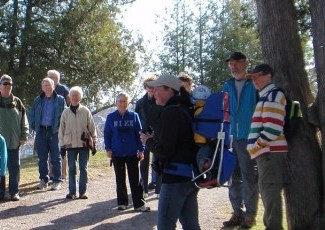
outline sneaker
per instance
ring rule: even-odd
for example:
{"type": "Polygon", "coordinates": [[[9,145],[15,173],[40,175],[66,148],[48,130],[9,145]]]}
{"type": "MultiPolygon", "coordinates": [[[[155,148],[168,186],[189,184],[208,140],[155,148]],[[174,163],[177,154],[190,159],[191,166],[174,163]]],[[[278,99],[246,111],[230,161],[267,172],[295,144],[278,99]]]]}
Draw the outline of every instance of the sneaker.
{"type": "Polygon", "coordinates": [[[230,219],[227,221],[223,222],[223,225],[226,227],[232,227],[241,225],[241,218],[235,215],[232,215],[230,219]]]}
{"type": "Polygon", "coordinates": [[[18,193],[14,194],[12,194],[11,197],[11,201],[19,201],[20,199],[20,197],[18,193]]]}
{"type": "Polygon", "coordinates": [[[79,195],[79,199],[88,199],[88,196],[84,193],[79,195]]]}
{"type": "Polygon", "coordinates": [[[144,193],[143,197],[146,198],[150,197],[149,196],[149,194],[148,193],[144,193]]]}
{"type": "Polygon", "coordinates": [[[241,223],[241,228],[251,228],[256,225],[256,221],[254,217],[250,217],[249,216],[245,217],[243,221],[241,223]]]}
{"type": "Polygon", "coordinates": [[[48,183],[46,182],[42,179],[38,185],[37,184],[37,189],[38,189],[42,190],[47,188],[48,187],[48,183]]]}
{"type": "Polygon", "coordinates": [[[135,209],[135,211],[144,212],[146,212],[150,211],[150,207],[148,207],[145,205],[144,205],[140,207],[135,209]]]}
{"type": "Polygon", "coordinates": [[[118,208],[116,209],[123,211],[121,210],[126,210],[127,208],[127,206],[125,205],[118,205],[118,208]]]}
{"type": "Polygon", "coordinates": [[[59,190],[61,187],[61,183],[59,182],[55,182],[57,183],[53,183],[51,189],[52,190],[59,190]]]}
{"type": "Polygon", "coordinates": [[[70,193],[66,195],[66,198],[69,199],[76,199],[76,194],[74,193],[70,193]]]}
{"type": "Polygon", "coordinates": [[[148,189],[150,190],[154,190],[156,187],[156,183],[152,182],[148,184],[148,189]]]}

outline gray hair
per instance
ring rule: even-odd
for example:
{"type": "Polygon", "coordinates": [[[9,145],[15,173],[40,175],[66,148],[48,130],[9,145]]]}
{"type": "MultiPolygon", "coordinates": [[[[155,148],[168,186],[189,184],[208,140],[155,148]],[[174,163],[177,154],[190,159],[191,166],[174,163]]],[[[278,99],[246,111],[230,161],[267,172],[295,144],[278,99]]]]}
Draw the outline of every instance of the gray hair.
{"type": "Polygon", "coordinates": [[[72,92],[77,92],[80,96],[82,100],[83,97],[83,93],[82,88],[78,86],[75,86],[71,88],[69,92],[69,96],[71,97],[72,92]]]}
{"type": "Polygon", "coordinates": [[[56,70],[52,69],[54,70],[48,70],[47,75],[48,77],[55,76],[58,78],[58,83],[60,80],[60,73],[56,70]]]}
{"type": "Polygon", "coordinates": [[[116,102],[120,97],[125,97],[129,103],[130,100],[130,97],[128,93],[124,92],[120,92],[117,96],[116,98],[116,102]]]}
{"type": "Polygon", "coordinates": [[[42,83],[46,81],[49,82],[54,88],[54,82],[51,78],[47,77],[43,78],[43,79],[41,83],[42,84],[44,84],[42,83]]]}

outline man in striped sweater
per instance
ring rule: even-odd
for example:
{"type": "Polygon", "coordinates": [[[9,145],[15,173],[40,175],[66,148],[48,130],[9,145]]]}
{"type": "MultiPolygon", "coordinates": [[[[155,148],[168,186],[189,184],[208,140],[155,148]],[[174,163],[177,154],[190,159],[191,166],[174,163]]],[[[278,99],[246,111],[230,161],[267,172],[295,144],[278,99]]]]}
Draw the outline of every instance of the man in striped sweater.
{"type": "Polygon", "coordinates": [[[263,219],[266,229],[283,229],[282,224],[282,203],[281,192],[284,186],[285,180],[285,163],[288,150],[287,142],[283,132],[285,113],[286,98],[282,91],[278,90],[272,81],[273,74],[273,70],[271,66],[267,64],[261,64],[256,66],[252,72],[245,76],[252,79],[255,87],[259,92],[260,98],[256,106],[252,119],[251,127],[248,139],[247,149],[250,154],[252,159],[256,159],[258,170],[258,184],[265,211],[263,219]]]}

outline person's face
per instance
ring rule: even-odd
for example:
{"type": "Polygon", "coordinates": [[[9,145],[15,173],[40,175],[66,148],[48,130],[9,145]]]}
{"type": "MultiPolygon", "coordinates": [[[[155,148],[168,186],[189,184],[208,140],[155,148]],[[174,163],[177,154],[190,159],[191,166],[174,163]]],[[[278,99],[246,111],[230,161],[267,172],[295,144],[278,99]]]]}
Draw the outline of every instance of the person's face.
{"type": "Polygon", "coordinates": [[[238,80],[244,79],[246,72],[246,70],[248,66],[248,61],[244,59],[240,59],[242,60],[232,60],[228,61],[228,66],[233,77],[238,80]]]}
{"type": "Polygon", "coordinates": [[[46,80],[45,79],[42,83],[42,90],[45,94],[48,98],[49,97],[53,94],[54,88],[54,87],[51,83],[50,81],[46,80]]]}
{"type": "Polygon", "coordinates": [[[146,85],[145,88],[146,92],[148,93],[148,97],[151,98],[154,96],[154,87],[150,87],[146,85]]]}
{"type": "Polygon", "coordinates": [[[5,82],[1,83],[0,88],[1,96],[5,97],[9,97],[11,93],[12,87],[12,83],[11,85],[10,81],[3,81],[5,82]]]}
{"type": "Polygon", "coordinates": [[[56,86],[57,85],[59,81],[58,76],[57,76],[53,74],[47,76],[54,81],[54,86],[56,86]]]}
{"type": "Polygon", "coordinates": [[[251,78],[256,89],[259,90],[263,89],[266,85],[270,84],[272,80],[271,75],[272,74],[255,73],[257,74],[252,75],[252,77],[251,78]]]}
{"type": "Polygon", "coordinates": [[[80,103],[81,99],[81,94],[80,96],[79,92],[75,91],[73,91],[69,94],[71,103],[73,106],[76,106],[80,103]]]}
{"type": "Polygon", "coordinates": [[[128,99],[124,96],[121,96],[117,98],[116,102],[116,106],[120,114],[124,114],[127,109],[129,103],[128,99]]]}
{"type": "Polygon", "coordinates": [[[182,81],[182,85],[183,85],[187,92],[191,93],[192,89],[192,84],[191,83],[186,81],[182,81]]]}
{"type": "Polygon", "coordinates": [[[154,87],[154,96],[156,100],[156,104],[159,105],[164,106],[167,102],[173,95],[173,90],[170,88],[166,88],[163,86],[157,86],[159,87],[154,87]]]}

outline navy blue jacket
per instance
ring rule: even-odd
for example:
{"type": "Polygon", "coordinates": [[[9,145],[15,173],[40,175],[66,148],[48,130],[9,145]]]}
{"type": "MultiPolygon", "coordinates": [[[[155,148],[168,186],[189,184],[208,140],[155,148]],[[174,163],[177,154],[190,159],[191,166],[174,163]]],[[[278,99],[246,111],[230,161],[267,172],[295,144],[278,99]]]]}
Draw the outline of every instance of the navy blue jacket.
{"type": "Polygon", "coordinates": [[[105,147],[106,151],[112,150],[112,156],[115,157],[136,156],[138,152],[143,152],[144,148],[141,142],[139,133],[142,129],[138,114],[127,110],[122,117],[117,110],[107,115],[104,131],[104,137],[105,147]]]}

